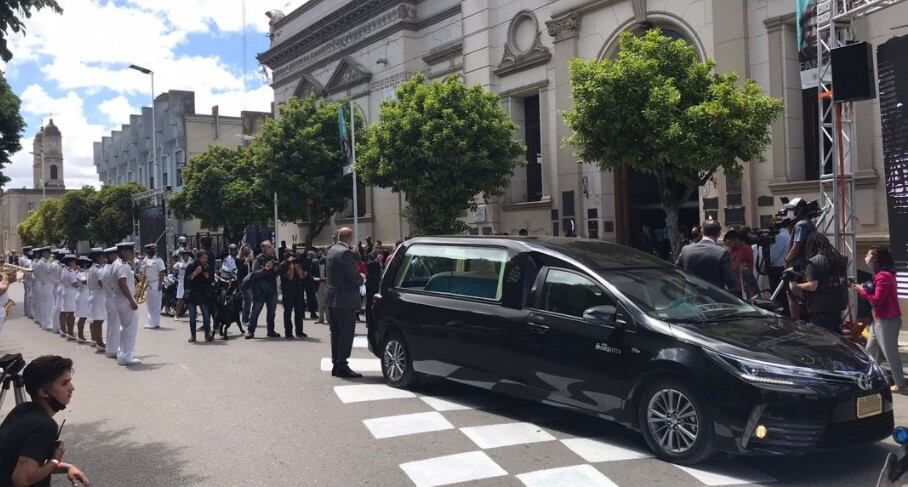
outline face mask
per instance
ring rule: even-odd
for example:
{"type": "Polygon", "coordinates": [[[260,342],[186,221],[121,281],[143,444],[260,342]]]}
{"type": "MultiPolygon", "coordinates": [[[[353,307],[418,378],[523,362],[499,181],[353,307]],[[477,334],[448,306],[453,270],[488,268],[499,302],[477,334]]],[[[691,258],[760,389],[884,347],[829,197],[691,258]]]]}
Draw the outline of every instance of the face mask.
{"type": "Polygon", "coordinates": [[[55,398],[51,395],[49,393],[46,399],[48,403],[55,412],[58,412],[66,409],[66,405],[60,402],[55,398]]]}

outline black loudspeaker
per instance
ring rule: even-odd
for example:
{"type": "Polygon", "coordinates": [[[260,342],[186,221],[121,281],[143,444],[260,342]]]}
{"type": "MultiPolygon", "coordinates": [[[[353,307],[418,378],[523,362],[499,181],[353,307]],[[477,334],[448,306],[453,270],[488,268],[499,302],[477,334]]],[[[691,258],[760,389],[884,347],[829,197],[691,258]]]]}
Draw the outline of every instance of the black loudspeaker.
{"type": "Polygon", "coordinates": [[[866,42],[857,42],[831,50],[831,56],[833,88],[833,97],[836,102],[853,101],[872,99],[876,97],[876,89],[872,50],[871,44],[866,42]]]}

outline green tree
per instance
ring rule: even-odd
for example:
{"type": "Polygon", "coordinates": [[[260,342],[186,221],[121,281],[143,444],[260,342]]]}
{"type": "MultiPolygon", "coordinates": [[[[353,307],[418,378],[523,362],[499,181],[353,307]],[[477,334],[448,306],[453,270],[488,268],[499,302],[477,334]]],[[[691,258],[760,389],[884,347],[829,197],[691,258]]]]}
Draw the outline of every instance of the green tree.
{"type": "Polygon", "coordinates": [[[678,220],[680,206],[721,168],[727,174],[739,176],[743,170],[739,162],[758,158],[770,142],[769,125],[782,111],[782,101],[763,95],[755,81],[749,80],[738,86],[736,73],[714,73],[715,62],[711,61],[700,62],[694,47],[681,40],[673,41],[655,28],[640,37],[625,32],[620,38],[620,51],[616,60],[591,61],[573,60],[570,68],[574,106],[563,115],[566,123],[573,132],[566,142],[573,145],[578,161],[594,162],[604,169],[626,168],[655,175],[674,256],[681,250],[678,220]]]}
{"type": "Polygon", "coordinates": [[[61,14],[63,11],[56,0],[6,0],[0,3],[0,57],[5,62],[9,62],[14,55],[8,48],[8,38],[11,33],[25,33],[25,26],[22,18],[31,18],[33,11],[38,11],[45,8],[49,8],[56,13],[61,14]]]}
{"type": "Polygon", "coordinates": [[[4,186],[10,179],[2,173],[2,169],[10,162],[10,157],[21,149],[20,138],[25,126],[24,122],[20,114],[20,108],[21,102],[19,98],[12,90],[2,73],[0,73],[0,189],[4,186]]]}
{"type": "Polygon", "coordinates": [[[268,221],[271,198],[261,187],[261,182],[250,150],[245,148],[233,149],[214,146],[192,158],[183,170],[182,175],[184,184],[182,190],[170,199],[171,208],[180,218],[199,218],[203,227],[210,229],[222,229],[229,243],[241,241],[245,228],[249,225],[268,221]]]}
{"type": "Polygon", "coordinates": [[[477,195],[482,194],[485,199],[502,194],[524,150],[521,144],[513,140],[516,127],[501,107],[499,97],[478,86],[468,87],[454,76],[440,82],[426,83],[423,76],[416,75],[398,88],[396,98],[382,103],[379,122],[368,128],[366,146],[358,153],[357,169],[366,183],[406,194],[408,205],[406,215],[416,234],[450,234],[463,232],[468,227],[460,219],[466,211],[477,208],[477,195]]]}
{"type": "Polygon", "coordinates": [[[345,158],[340,144],[338,118],[339,104],[322,101],[312,96],[304,98],[291,98],[289,102],[281,107],[279,119],[267,121],[252,148],[258,171],[262,178],[262,186],[270,192],[277,192],[279,200],[279,218],[284,221],[307,220],[308,230],[305,239],[308,244],[317,236],[335,213],[344,209],[346,196],[352,192],[352,180],[341,173],[345,158]]]}
{"type": "Polygon", "coordinates": [[[95,188],[91,186],[85,186],[78,190],[67,192],[60,200],[60,222],[62,232],[68,244],[74,249],[79,241],[89,240],[89,225],[98,208],[95,188]]]}
{"type": "Polygon", "coordinates": [[[60,200],[52,199],[45,199],[38,206],[24,221],[17,226],[17,232],[24,245],[36,245],[61,244],[65,236],[62,228],[60,216],[61,212],[61,204],[60,200]]]}
{"type": "Polygon", "coordinates": [[[128,182],[123,184],[104,186],[95,194],[95,204],[98,209],[88,224],[88,234],[90,239],[95,242],[103,242],[109,245],[115,244],[133,233],[133,211],[132,196],[147,189],[135,182],[128,182]]]}

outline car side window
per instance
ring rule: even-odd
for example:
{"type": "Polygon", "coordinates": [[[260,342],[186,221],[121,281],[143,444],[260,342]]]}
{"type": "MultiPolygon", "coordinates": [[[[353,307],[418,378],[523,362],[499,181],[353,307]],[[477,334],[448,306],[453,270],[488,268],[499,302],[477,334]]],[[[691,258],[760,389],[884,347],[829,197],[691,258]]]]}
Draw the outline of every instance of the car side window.
{"type": "Polygon", "coordinates": [[[416,244],[408,248],[395,283],[395,288],[416,290],[494,300],[501,300],[505,269],[509,253],[503,248],[468,246],[449,246],[416,244]]]}
{"type": "Polygon", "coordinates": [[[542,309],[552,312],[577,317],[582,317],[585,310],[595,306],[616,305],[615,300],[610,296],[598,285],[590,279],[579,274],[558,269],[550,269],[546,276],[542,291],[542,309]]]}

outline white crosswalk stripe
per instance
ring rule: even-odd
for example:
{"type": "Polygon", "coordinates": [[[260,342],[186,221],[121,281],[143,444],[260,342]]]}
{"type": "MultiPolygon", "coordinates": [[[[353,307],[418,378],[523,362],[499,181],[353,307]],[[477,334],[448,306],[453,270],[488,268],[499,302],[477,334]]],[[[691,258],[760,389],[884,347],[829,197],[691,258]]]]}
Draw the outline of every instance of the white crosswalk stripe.
{"type": "Polygon", "coordinates": [[[432,458],[425,460],[401,464],[400,468],[405,472],[417,487],[434,487],[458,483],[503,476],[508,473],[482,451],[464,453],[432,458]]]}
{"type": "Polygon", "coordinates": [[[506,423],[492,425],[461,428],[462,432],[481,448],[486,449],[508,446],[542,442],[556,440],[552,435],[532,423],[506,423]]]}
{"type": "Polygon", "coordinates": [[[560,440],[564,445],[586,461],[592,463],[650,458],[655,455],[643,449],[629,444],[630,442],[615,438],[572,438],[560,440]]]}
{"type": "Polygon", "coordinates": [[[384,385],[365,384],[361,385],[352,385],[338,386],[334,387],[335,393],[343,403],[351,403],[381,400],[408,398],[416,398],[415,394],[409,391],[394,388],[384,385]]]}
{"type": "Polygon", "coordinates": [[[695,478],[704,485],[709,487],[759,483],[766,483],[777,482],[774,478],[756,470],[740,462],[732,460],[728,462],[719,463],[715,461],[702,465],[696,467],[673,465],[695,478]]]}
{"type": "Polygon", "coordinates": [[[353,346],[355,348],[360,348],[367,349],[368,347],[368,341],[367,337],[362,335],[359,335],[354,337],[353,346]]]}
{"type": "MultiPolygon", "coordinates": [[[[348,364],[351,369],[357,372],[381,372],[381,361],[377,358],[372,359],[368,358],[348,358],[348,364]]],[[[322,358],[321,360],[320,367],[322,371],[332,371],[333,365],[331,358],[322,358]]]]}
{"type": "Polygon", "coordinates": [[[444,416],[437,412],[420,413],[376,418],[363,420],[364,424],[376,439],[388,438],[444,430],[454,429],[454,427],[444,416]]]}
{"type": "Polygon", "coordinates": [[[615,483],[591,465],[579,465],[575,466],[548,469],[522,474],[515,476],[527,487],[619,487],[615,483]]]}

